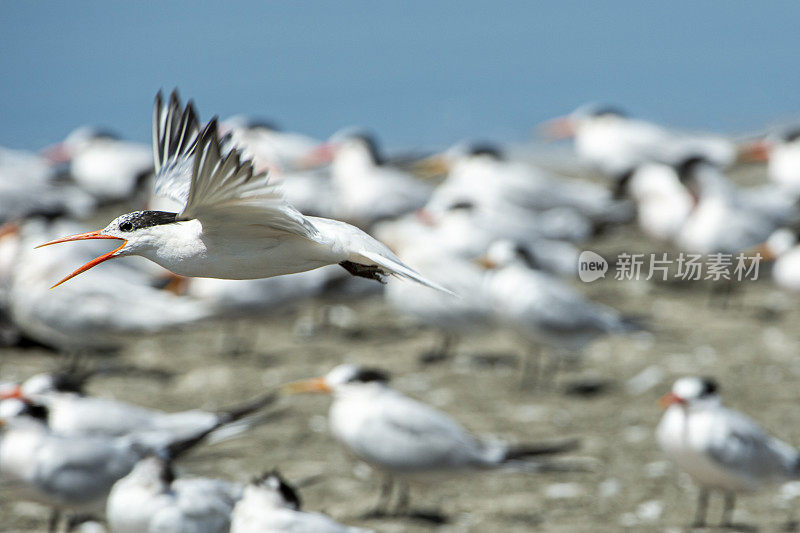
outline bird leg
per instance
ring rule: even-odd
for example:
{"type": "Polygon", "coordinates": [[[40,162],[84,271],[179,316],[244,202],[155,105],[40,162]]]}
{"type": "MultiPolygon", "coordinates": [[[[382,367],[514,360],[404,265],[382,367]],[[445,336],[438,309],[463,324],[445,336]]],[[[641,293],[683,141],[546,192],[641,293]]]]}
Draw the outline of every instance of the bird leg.
{"type": "Polygon", "coordinates": [[[692,527],[704,527],[706,523],[706,515],[708,506],[709,498],[709,490],[705,488],[701,488],[698,499],[698,504],[694,520],[692,527]]]}
{"type": "Polygon", "coordinates": [[[53,508],[50,515],[48,522],[48,530],[47,528],[48,533],[57,533],[61,517],[61,511],[57,508],[53,508]]]}
{"type": "Polygon", "coordinates": [[[395,516],[401,516],[409,513],[410,505],[410,493],[408,484],[404,481],[399,481],[399,492],[397,501],[395,506],[394,513],[395,516]]]}
{"type": "Polygon", "coordinates": [[[525,390],[530,385],[534,387],[538,384],[540,371],[541,369],[542,358],[540,350],[536,350],[532,348],[523,358],[520,385],[519,384],[520,390],[525,390]]]}
{"type": "Polygon", "coordinates": [[[437,363],[446,360],[450,355],[451,350],[454,344],[456,344],[457,336],[449,332],[443,331],[441,333],[440,345],[428,351],[422,353],[419,357],[419,363],[426,364],[437,363]]]}
{"type": "Polygon", "coordinates": [[[384,284],[385,282],[386,275],[380,267],[375,265],[364,265],[349,261],[343,261],[338,264],[354,276],[363,277],[369,279],[376,280],[384,284]]]}
{"type": "Polygon", "coordinates": [[[727,527],[732,526],[733,511],[734,511],[736,495],[733,491],[726,491],[724,497],[724,507],[720,526],[727,527]]]}
{"type": "Polygon", "coordinates": [[[393,479],[390,475],[385,475],[382,481],[378,500],[377,500],[376,504],[372,510],[365,513],[364,518],[378,518],[386,516],[388,513],[390,503],[393,490],[393,479]]]}
{"type": "Polygon", "coordinates": [[[87,514],[80,514],[74,515],[68,517],[66,524],[66,532],[68,533],[76,529],[82,524],[86,522],[95,520],[95,517],[87,514]]]}

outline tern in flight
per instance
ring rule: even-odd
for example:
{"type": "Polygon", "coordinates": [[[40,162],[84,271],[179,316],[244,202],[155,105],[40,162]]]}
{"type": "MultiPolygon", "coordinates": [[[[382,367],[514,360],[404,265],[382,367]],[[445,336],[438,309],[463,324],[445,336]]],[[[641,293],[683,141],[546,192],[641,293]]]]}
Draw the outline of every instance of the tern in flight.
{"type": "Polygon", "coordinates": [[[447,290],[424,278],[409,267],[384,245],[356,227],[336,220],[303,215],[283,199],[279,190],[269,183],[266,173],[255,173],[251,160],[243,160],[242,151],[231,145],[229,137],[220,140],[216,117],[201,128],[192,101],[183,110],[177,94],[174,90],[167,105],[163,104],[161,94],[157,95],[154,108],[153,135],[156,177],[155,183],[156,193],[171,199],[183,206],[179,213],[160,211],[137,211],[120,216],[103,229],[53,240],[41,246],[71,241],[91,239],[114,239],[122,242],[117,248],[90,261],[57,283],[54,287],[109,259],[129,255],[141,255],[181,276],[231,279],[256,279],[306,271],[337,263],[354,275],[382,281],[388,275],[400,276],[437,289],[447,290]]]}

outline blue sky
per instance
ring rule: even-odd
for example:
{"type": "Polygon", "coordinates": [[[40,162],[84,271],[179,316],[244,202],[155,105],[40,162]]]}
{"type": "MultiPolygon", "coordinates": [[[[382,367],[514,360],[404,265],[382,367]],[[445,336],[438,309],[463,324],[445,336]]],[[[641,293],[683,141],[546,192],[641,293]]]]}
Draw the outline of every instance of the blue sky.
{"type": "Polygon", "coordinates": [[[0,118],[0,145],[35,149],[61,138],[82,123],[108,126],[131,138],[148,141],[152,100],[157,89],[178,86],[184,96],[194,98],[203,117],[249,113],[272,119],[284,127],[323,138],[348,124],[370,127],[388,146],[441,146],[463,139],[525,140],[535,123],[590,100],[620,104],[637,115],[679,127],[739,132],[800,115],[799,4],[787,2],[760,3],[729,1],[616,2],[612,3],[459,1],[434,2],[314,1],[271,2],[250,0],[235,2],[4,2],[0,27],[0,118]]]}

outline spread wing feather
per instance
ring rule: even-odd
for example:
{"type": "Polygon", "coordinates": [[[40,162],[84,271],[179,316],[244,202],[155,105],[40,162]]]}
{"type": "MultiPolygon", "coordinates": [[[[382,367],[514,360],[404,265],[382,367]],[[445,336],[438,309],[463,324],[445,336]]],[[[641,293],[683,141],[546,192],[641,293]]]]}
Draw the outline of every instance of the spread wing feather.
{"type": "Polygon", "coordinates": [[[183,204],[187,200],[191,183],[192,162],[200,131],[200,126],[193,102],[189,101],[183,110],[177,90],[173,90],[170,96],[168,104],[164,106],[161,91],[156,96],[153,113],[153,143],[155,170],[155,194],[183,204]]]}
{"type": "Polygon", "coordinates": [[[279,231],[296,235],[313,240],[319,240],[320,236],[316,227],[298,211],[285,201],[278,188],[270,184],[266,173],[254,173],[252,161],[242,161],[241,153],[236,147],[226,151],[221,148],[218,138],[216,118],[204,128],[198,139],[186,205],[179,218],[200,220],[209,231],[217,224],[251,226],[255,224],[279,231]]]}

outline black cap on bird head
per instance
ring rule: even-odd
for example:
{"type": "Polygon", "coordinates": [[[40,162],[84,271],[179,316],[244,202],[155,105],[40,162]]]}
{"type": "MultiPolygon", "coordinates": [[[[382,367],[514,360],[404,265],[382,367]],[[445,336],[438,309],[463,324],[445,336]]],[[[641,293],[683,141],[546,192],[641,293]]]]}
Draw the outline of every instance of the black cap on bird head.
{"type": "Polygon", "coordinates": [[[278,494],[286,505],[296,510],[300,510],[302,502],[300,497],[296,489],[285,481],[277,469],[272,470],[254,479],[251,484],[263,486],[272,490],[278,494]]]}

